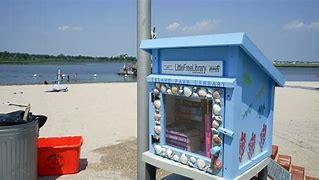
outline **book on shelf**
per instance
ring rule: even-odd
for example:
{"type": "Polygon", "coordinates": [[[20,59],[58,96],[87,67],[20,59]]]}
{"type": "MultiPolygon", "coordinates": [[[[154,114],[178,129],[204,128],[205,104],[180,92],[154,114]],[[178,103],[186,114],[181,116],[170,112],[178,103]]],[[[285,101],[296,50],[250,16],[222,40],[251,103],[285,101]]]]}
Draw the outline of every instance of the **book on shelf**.
{"type": "Polygon", "coordinates": [[[166,143],[168,144],[172,144],[176,145],[180,147],[187,148],[188,144],[188,143],[178,141],[170,139],[166,139],[166,143]]]}
{"type": "Polygon", "coordinates": [[[209,114],[205,114],[204,122],[205,124],[205,142],[206,148],[205,146],[206,150],[206,157],[210,158],[211,141],[212,134],[211,131],[211,127],[212,121],[211,114],[207,113],[209,114]]]}
{"type": "Polygon", "coordinates": [[[181,142],[188,143],[188,138],[187,137],[183,137],[169,133],[166,134],[166,139],[169,139],[181,142]]]}

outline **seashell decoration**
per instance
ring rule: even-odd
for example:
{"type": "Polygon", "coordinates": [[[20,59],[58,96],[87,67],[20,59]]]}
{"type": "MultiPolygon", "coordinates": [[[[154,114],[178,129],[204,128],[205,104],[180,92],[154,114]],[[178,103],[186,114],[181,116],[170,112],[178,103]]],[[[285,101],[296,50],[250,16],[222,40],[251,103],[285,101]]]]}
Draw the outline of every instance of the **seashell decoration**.
{"type": "Polygon", "coordinates": [[[220,125],[220,123],[215,120],[212,122],[212,127],[216,129],[218,129],[220,125]]]}
{"type": "MultiPolygon", "coordinates": [[[[214,102],[212,110],[213,112],[213,117],[212,128],[211,128],[213,136],[212,135],[212,140],[213,146],[219,146],[222,144],[222,140],[219,136],[219,133],[217,129],[219,128],[222,123],[222,119],[221,112],[222,108],[221,107],[221,91],[217,90],[216,89],[213,93],[214,102]]],[[[211,162],[211,167],[213,171],[214,172],[219,171],[222,167],[222,162],[219,157],[219,154],[217,154],[213,156],[211,162]]]]}
{"type": "Polygon", "coordinates": [[[196,167],[195,164],[189,161],[187,163],[188,166],[196,168],[194,167],[196,167]]]}
{"type": "Polygon", "coordinates": [[[216,99],[213,101],[217,104],[220,104],[221,102],[221,100],[220,99],[216,99]]]}
{"type": "Polygon", "coordinates": [[[211,99],[212,99],[212,94],[208,93],[206,94],[206,98],[211,99]]]}
{"type": "Polygon", "coordinates": [[[187,156],[183,153],[180,158],[180,162],[183,164],[187,164],[188,160],[187,156]]]}
{"type": "Polygon", "coordinates": [[[155,153],[159,155],[159,153],[160,155],[162,151],[162,147],[159,145],[155,145],[154,147],[155,153]]]}
{"type": "Polygon", "coordinates": [[[154,106],[156,109],[160,109],[161,105],[161,101],[159,100],[155,100],[154,102],[154,106]]]}
{"type": "Polygon", "coordinates": [[[217,134],[218,136],[219,133],[217,129],[213,128],[211,128],[212,133],[213,135],[217,134]]]}
{"type": "Polygon", "coordinates": [[[196,164],[199,170],[203,170],[206,166],[206,164],[204,160],[200,159],[199,158],[196,162],[196,164]]]}
{"type": "Polygon", "coordinates": [[[166,154],[166,148],[162,147],[161,154],[161,156],[164,156],[165,158],[166,154]]]}
{"type": "Polygon", "coordinates": [[[176,153],[174,156],[173,154],[173,160],[178,162],[179,161],[179,157],[176,153]]]}
{"type": "MultiPolygon", "coordinates": [[[[222,124],[221,118],[218,118],[214,117],[214,119],[213,124],[215,120],[216,122],[215,121],[216,125],[218,122],[219,126],[222,124]]],[[[218,116],[217,115],[217,117],[218,117],[218,116]]],[[[216,127],[216,126],[215,125],[215,127],[216,127]]]]}
{"type": "Polygon", "coordinates": [[[213,89],[209,88],[207,88],[207,92],[210,94],[213,94],[213,89]]]}
{"type": "Polygon", "coordinates": [[[222,161],[217,157],[218,158],[214,158],[214,161],[213,168],[219,170],[222,168],[222,161]]]}
{"type": "Polygon", "coordinates": [[[154,92],[155,95],[159,95],[159,92],[164,93],[178,95],[182,95],[183,93],[186,97],[190,97],[193,93],[197,93],[197,95],[192,96],[195,97],[199,97],[214,98],[214,103],[218,103],[217,104],[221,103],[221,99],[220,101],[221,95],[221,91],[218,89],[206,88],[202,87],[190,86],[179,85],[173,84],[163,84],[155,83],[155,87],[154,92]]]}
{"type": "Polygon", "coordinates": [[[161,118],[161,114],[159,112],[155,112],[154,115],[154,117],[155,121],[159,121],[161,118]]]}
{"type": "Polygon", "coordinates": [[[221,95],[220,97],[220,92],[217,90],[213,92],[213,97],[216,99],[220,99],[221,95]]]}
{"type": "Polygon", "coordinates": [[[153,138],[158,142],[160,140],[160,136],[155,134],[154,136],[153,134],[153,138]]]}
{"type": "MultiPolygon", "coordinates": [[[[220,91],[214,91],[213,96],[214,100],[213,109],[213,118],[212,127],[213,125],[212,131],[213,137],[212,135],[213,146],[219,146],[222,144],[222,140],[219,136],[219,133],[217,129],[219,128],[222,123],[221,108],[220,103],[221,105],[221,98],[220,100],[221,94],[220,96],[220,91]]],[[[213,156],[211,162],[211,167],[214,173],[215,172],[221,170],[222,166],[222,162],[219,157],[219,154],[217,154],[213,156]]]]}
{"type": "Polygon", "coordinates": [[[177,95],[179,90],[177,86],[173,86],[171,89],[172,93],[176,95],[176,93],[177,95]]]}
{"type": "Polygon", "coordinates": [[[159,120],[155,120],[155,125],[160,125],[161,124],[159,120]]]}
{"type": "Polygon", "coordinates": [[[184,91],[184,95],[187,97],[190,97],[192,94],[192,89],[189,87],[185,86],[183,90],[184,91]]]}
{"type": "MultiPolygon", "coordinates": [[[[161,104],[160,97],[161,93],[166,94],[175,95],[179,95],[187,97],[213,99],[212,112],[212,126],[211,130],[212,134],[212,146],[220,146],[222,143],[222,139],[219,134],[218,128],[222,125],[223,121],[223,117],[221,116],[223,104],[223,99],[221,99],[222,90],[214,88],[198,87],[190,85],[188,86],[173,84],[155,83],[155,88],[153,89],[153,93],[155,97],[154,103],[154,133],[152,136],[155,140],[159,140],[162,129],[161,128],[161,113],[160,115],[161,104]]],[[[188,157],[185,153],[181,154],[177,154],[171,149],[167,148],[167,149],[156,143],[160,141],[154,141],[154,149],[156,154],[161,156],[175,161],[191,167],[196,168],[205,172],[212,173],[222,169],[222,162],[218,154],[212,155],[211,165],[207,164],[203,159],[198,159],[194,157],[188,157]]]]}
{"type": "Polygon", "coordinates": [[[165,85],[161,85],[161,89],[160,87],[162,93],[166,93],[167,88],[166,87],[165,85]]]}
{"type": "Polygon", "coordinates": [[[155,126],[154,128],[154,132],[158,135],[162,134],[161,133],[161,126],[155,126]]]}
{"type": "Polygon", "coordinates": [[[196,163],[196,158],[194,157],[190,157],[190,162],[194,164],[196,163]]]}
{"type": "Polygon", "coordinates": [[[171,149],[167,149],[166,152],[166,156],[171,159],[173,156],[174,155],[172,150],[171,149]]]}
{"type": "Polygon", "coordinates": [[[194,92],[192,95],[192,97],[195,97],[196,98],[200,96],[198,94],[194,92]]]}
{"type": "Polygon", "coordinates": [[[200,97],[206,97],[207,93],[207,92],[204,88],[200,88],[198,91],[199,98],[200,97]]]}
{"type": "Polygon", "coordinates": [[[161,87],[160,83],[155,83],[155,87],[158,89],[160,89],[160,85],[161,87]]]}
{"type": "Polygon", "coordinates": [[[215,145],[221,145],[221,141],[222,142],[220,138],[216,133],[214,136],[213,134],[213,139],[212,137],[214,144],[215,145]]]}
{"type": "Polygon", "coordinates": [[[220,115],[221,109],[221,108],[218,104],[214,104],[213,107],[213,113],[216,115],[220,115]]]}
{"type": "Polygon", "coordinates": [[[214,120],[219,121],[217,122],[222,122],[222,117],[220,116],[214,116],[214,120]]]}
{"type": "Polygon", "coordinates": [[[155,96],[159,96],[160,92],[159,90],[155,88],[153,91],[153,92],[155,96]]]}

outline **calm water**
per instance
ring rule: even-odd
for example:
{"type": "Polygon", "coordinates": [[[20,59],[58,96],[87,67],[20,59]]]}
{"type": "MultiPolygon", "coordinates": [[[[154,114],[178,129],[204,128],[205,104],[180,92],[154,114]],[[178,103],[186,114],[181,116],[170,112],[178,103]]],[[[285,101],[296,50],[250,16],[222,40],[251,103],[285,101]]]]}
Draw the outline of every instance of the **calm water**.
{"type": "Polygon", "coordinates": [[[286,81],[319,81],[319,68],[311,68],[293,67],[278,67],[279,71],[285,76],[286,81]]]}
{"type": "Polygon", "coordinates": [[[136,77],[130,76],[126,77],[117,75],[124,63],[91,63],[89,64],[79,64],[57,65],[0,65],[0,84],[29,84],[42,83],[46,80],[50,83],[56,81],[57,68],[61,68],[61,73],[66,75],[64,79],[65,83],[67,83],[67,75],[69,75],[70,83],[78,83],[101,82],[119,82],[136,81],[136,77]],[[37,77],[34,77],[34,74],[37,74],[37,77]],[[96,74],[96,77],[93,75],[96,74]]]}
{"type": "MultiPolygon", "coordinates": [[[[116,75],[123,65],[123,63],[92,63],[90,64],[82,64],[60,65],[0,65],[0,84],[28,84],[43,83],[45,80],[49,82],[54,82],[56,78],[57,69],[60,68],[63,74],[69,74],[70,79],[70,83],[79,83],[102,82],[125,82],[136,81],[136,77],[128,76],[126,79],[122,76],[116,75]],[[37,78],[32,76],[37,73],[37,78]],[[93,75],[96,74],[96,77],[93,75]]],[[[283,67],[278,68],[285,77],[287,81],[319,81],[319,68],[300,68],[283,67]]],[[[65,82],[67,82],[67,77],[65,77],[65,82]]]]}

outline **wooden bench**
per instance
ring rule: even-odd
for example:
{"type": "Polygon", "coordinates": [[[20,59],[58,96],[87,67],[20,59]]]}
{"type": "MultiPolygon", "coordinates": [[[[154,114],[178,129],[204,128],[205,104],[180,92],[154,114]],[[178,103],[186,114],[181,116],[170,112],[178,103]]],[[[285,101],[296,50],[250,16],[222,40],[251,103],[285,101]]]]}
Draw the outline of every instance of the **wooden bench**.
{"type": "Polygon", "coordinates": [[[277,145],[273,145],[272,147],[272,151],[271,158],[274,160],[276,157],[278,153],[278,146],[277,145]]]}
{"type": "Polygon", "coordinates": [[[291,171],[290,171],[292,175],[292,179],[295,180],[304,180],[305,172],[305,168],[300,166],[292,165],[291,166],[291,171]]]}
{"type": "Polygon", "coordinates": [[[287,170],[289,171],[290,170],[291,162],[291,156],[286,155],[282,155],[280,153],[278,156],[277,163],[283,167],[287,170]]]}
{"type": "Polygon", "coordinates": [[[319,178],[312,177],[308,176],[306,176],[305,180],[319,180],[319,178]]]}

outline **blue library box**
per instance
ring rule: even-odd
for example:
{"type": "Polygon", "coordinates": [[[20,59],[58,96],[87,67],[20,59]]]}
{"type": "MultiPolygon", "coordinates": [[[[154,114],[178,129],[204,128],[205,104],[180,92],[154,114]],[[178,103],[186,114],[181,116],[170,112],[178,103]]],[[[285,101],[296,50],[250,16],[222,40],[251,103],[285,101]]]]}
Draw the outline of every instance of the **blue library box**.
{"type": "Polygon", "coordinates": [[[149,86],[149,150],[143,154],[143,160],[155,166],[190,177],[203,177],[227,179],[244,179],[252,175],[268,164],[271,153],[275,86],[283,86],[285,82],[283,76],[244,33],[224,34],[169,38],[146,40],[141,41],[140,48],[150,54],[152,58],[152,73],[147,78],[149,86]]]}

